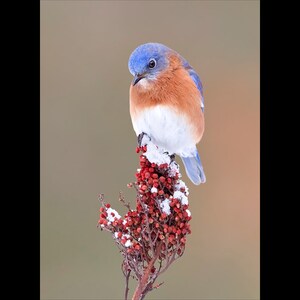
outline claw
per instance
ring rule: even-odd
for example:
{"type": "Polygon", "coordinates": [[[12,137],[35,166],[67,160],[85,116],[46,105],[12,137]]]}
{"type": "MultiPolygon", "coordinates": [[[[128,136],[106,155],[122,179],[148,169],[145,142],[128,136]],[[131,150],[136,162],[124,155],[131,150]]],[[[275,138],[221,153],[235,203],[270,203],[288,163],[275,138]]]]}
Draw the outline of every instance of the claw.
{"type": "Polygon", "coordinates": [[[174,161],[175,161],[175,154],[171,154],[173,155],[170,155],[171,162],[174,161]]]}
{"type": "Polygon", "coordinates": [[[168,153],[167,151],[163,153],[166,154],[170,157],[172,163],[173,160],[174,162],[175,160],[175,154],[171,154],[170,156],[169,152],[168,153]]]}
{"type": "Polygon", "coordinates": [[[143,145],[141,145],[142,143],[143,137],[146,136],[149,138],[150,141],[152,139],[145,133],[143,132],[139,134],[137,139],[138,143],[139,148],[140,147],[143,145]]]}

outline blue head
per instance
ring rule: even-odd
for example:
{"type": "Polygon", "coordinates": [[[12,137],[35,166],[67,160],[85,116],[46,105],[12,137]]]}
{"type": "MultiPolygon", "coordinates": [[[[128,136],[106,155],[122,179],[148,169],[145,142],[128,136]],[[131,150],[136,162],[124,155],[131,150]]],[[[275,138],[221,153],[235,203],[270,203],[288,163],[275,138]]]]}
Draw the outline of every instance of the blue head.
{"type": "Polygon", "coordinates": [[[162,44],[156,43],[147,43],[142,45],[141,45],[134,50],[130,56],[128,63],[128,67],[130,72],[134,77],[133,84],[134,85],[144,78],[150,80],[156,79],[157,75],[167,67],[169,63],[168,58],[168,54],[174,51],[162,44]]]}

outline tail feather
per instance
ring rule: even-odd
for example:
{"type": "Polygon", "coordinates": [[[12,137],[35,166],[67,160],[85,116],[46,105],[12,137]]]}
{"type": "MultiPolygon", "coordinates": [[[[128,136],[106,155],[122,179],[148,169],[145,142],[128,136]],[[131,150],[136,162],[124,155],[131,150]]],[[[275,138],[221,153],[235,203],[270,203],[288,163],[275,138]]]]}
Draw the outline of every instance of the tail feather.
{"type": "Polygon", "coordinates": [[[206,178],[201,161],[199,154],[196,151],[196,155],[191,157],[181,157],[182,160],[184,164],[186,172],[191,181],[196,185],[199,185],[200,183],[204,183],[206,182],[206,178]]]}

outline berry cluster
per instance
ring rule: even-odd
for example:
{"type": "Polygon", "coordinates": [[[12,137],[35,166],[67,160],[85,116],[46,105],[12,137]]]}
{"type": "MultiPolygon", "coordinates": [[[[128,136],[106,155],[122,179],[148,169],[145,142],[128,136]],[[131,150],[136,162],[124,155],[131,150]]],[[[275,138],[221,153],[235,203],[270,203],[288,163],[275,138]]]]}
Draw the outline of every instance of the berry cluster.
{"type": "Polygon", "coordinates": [[[180,178],[179,168],[177,164],[168,154],[159,152],[155,149],[156,155],[164,158],[165,163],[160,163],[161,160],[150,159],[149,150],[147,153],[147,145],[136,148],[136,152],[141,154],[139,160],[140,167],[135,174],[136,182],[128,184],[128,187],[133,187],[137,190],[136,206],[135,210],[130,209],[129,204],[125,204],[124,198],[119,199],[127,206],[128,211],[123,218],[109,204],[104,202],[103,195],[100,195],[101,203],[99,225],[101,229],[111,232],[116,243],[121,251],[124,258],[122,268],[125,276],[133,275],[140,283],[144,277],[145,284],[140,291],[144,293],[154,288],[153,284],[156,278],[169,267],[171,263],[183,254],[186,242],[186,235],[191,233],[189,221],[191,220],[191,214],[188,208],[188,189],[184,183],[180,178]]]}

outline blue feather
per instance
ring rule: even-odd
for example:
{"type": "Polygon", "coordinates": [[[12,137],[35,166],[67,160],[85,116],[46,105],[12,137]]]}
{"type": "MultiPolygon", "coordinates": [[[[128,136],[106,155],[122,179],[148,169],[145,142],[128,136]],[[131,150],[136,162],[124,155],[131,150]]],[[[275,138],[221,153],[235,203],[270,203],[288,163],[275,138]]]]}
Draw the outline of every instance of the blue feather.
{"type": "Polygon", "coordinates": [[[203,106],[201,108],[204,113],[204,101],[203,90],[203,86],[199,76],[196,72],[183,57],[181,57],[182,59],[184,68],[186,69],[199,90],[202,97],[201,101],[202,101],[203,106]]]}
{"type": "Polygon", "coordinates": [[[206,178],[201,161],[200,157],[197,151],[196,150],[195,156],[189,157],[181,157],[182,160],[184,164],[186,172],[191,181],[196,185],[199,185],[200,183],[204,183],[206,182],[206,178]]]}

